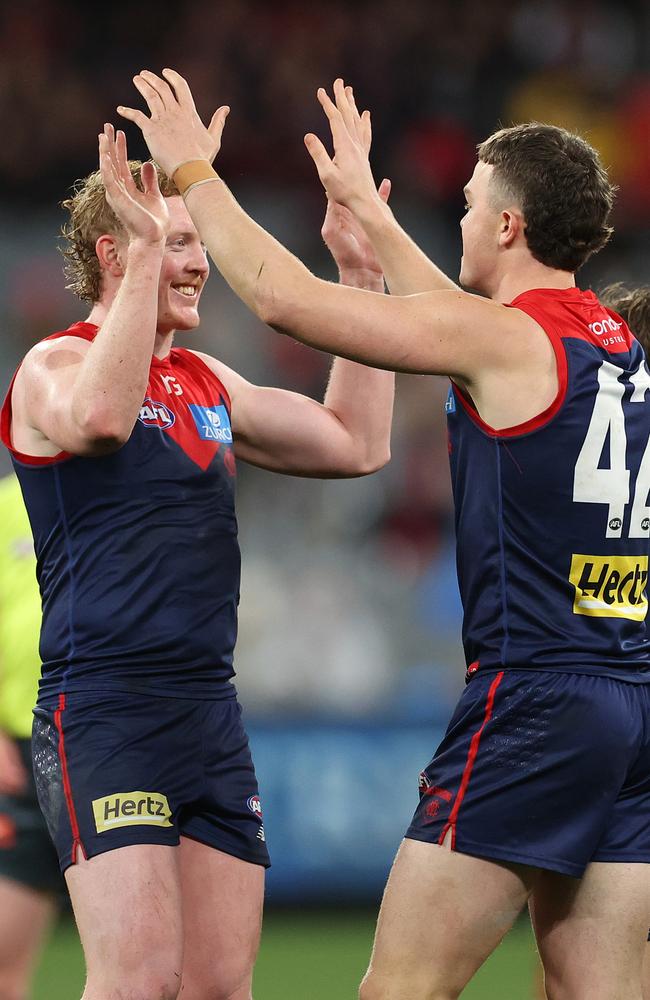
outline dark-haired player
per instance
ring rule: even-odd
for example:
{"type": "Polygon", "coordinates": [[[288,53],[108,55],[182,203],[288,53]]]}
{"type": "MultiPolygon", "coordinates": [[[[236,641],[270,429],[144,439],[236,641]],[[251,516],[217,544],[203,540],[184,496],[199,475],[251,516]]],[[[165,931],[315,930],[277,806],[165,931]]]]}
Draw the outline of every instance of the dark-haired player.
{"type": "MultiPolygon", "coordinates": [[[[92,305],[88,319],[41,342],[28,353],[14,379],[2,412],[2,433],[20,479],[34,535],[43,605],[41,644],[43,669],[33,734],[33,753],[39,797],[67,880],[88,969],[84,1000],[172,1000],[176,997],[249,1000],[261,922],[264,870],[268,862],[257,784],[232,680],[240,565],[234,502],[235,456],[268,469],[307,476],[355,476],[371,472],[388,461],[394,376],[336,359],[323,404],[288,391],[254,386],[211,356],[173,345],[175,332],[194,330],[209,268],[204,247],[176,187],[151,164],[128,163],[124,136],[107,129],[100,139],[100,170],[84,180],[66,204],[71,218],[66,230],[74,289],[92,305]]],[[[384,282],[374,254],[349,212],[330,203],[323,233],[346,280],[379,290],[384,282]]],[[[217,149],[224,118],[216,118],[211,143],[217,149]]]]}
{"type": "Polygon", "coordinates": [[[575,271],[610,238],[611,185],[596,153],[585,141],[561,129],[537,124],[500,130],[479,146],[479,161],[466,187],[461,282],[483,296],[461,292],[415,247],[377,198],[362,138],[368,126],[341,80],[335,82],[335,103],[319,91],[334,136],[334,159],[313,135],[306,140],[329,196],[351,208],[373,242],[393,294],[388,298],[322,283],[246,215],[208,162],[206,137],[185,80],[170,69],[162,77],[145,70],[134,79],[151,115],[121,107],[117,111],[140,126],[153,156],[173,176],[215,263],[240,297],[274,328],[322,349],[397,371],[444,373],[453,378],[447,403],[468,682],[441,746],[421,776],[421,801],[393,867],[384,898],[370,967],[360,990],[363,1000],[444,1000],[457,997],[529,900],[550,998],[563,1000],[641,1000],[640,968],[650,914],[650,674],[646,630],[650,471],[650,375],[642,351],[623,322],[575,285],[575,271]]]}

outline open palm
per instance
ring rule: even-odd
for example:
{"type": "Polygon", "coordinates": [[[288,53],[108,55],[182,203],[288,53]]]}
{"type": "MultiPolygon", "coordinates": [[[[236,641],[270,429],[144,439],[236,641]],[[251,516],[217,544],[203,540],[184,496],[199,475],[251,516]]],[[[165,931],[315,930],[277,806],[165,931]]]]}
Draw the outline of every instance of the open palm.
{"type": "Polygon", "coordinates": [[[100,171],[108,202],[131,239],[141,239],[151,243],[159,243],[165,240],[169,227],[169,215],[166,203],[160,191],[155,166],[149,161],[142,165],[141,175],[143,190],[139,189],[133,178],[128,161],[125,135],[122,131],[115,132],[112,125],[107,124],[99,137],[99,153],[100,171]]]}

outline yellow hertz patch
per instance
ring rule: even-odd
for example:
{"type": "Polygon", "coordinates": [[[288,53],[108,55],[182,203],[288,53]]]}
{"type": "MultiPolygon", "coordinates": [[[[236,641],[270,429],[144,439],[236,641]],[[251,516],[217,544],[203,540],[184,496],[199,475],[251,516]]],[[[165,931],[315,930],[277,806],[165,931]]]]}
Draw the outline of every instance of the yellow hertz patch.
{"type": "Polygon", "coordinates": [[[101,833],[114,828],[142,824],[170,827],[171,811],[166,796],[156,792],[131,791],[129,792],[117,793],[91,801],[93,810],[97,832],[101,833]]]}
{"type": "Polygon", "coordinates": [[[646,588],[648,575],[648,556],[601,556],[573,554],[569,579],[575,590],[573,613],[588,616],[622,618],[638,621],[645,620],[648,608],[646,588]]]}

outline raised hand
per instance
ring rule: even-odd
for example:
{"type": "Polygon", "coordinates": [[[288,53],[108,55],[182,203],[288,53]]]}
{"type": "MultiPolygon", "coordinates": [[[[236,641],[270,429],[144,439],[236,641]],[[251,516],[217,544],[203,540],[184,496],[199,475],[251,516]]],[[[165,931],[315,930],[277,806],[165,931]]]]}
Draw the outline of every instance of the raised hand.
{"type": "MultiPolygon", "coordinates": [[[[376,254],[361,225],[350,210],[342,204],[328,200],[326,214],[321,233],[341,273],[362,272],[383,278],[382,267],[376,254]]],[[[383,202],[387,202],[391,187],[391,182],[384,178],[379,187],[377,194],[383,202]]]]}
{"type": "Polygon", "coordinates": [[[134,77],[134,84],[146,102],[150,113],[150,117],[139,110],[121,106],[117,108],[118,114],[139,126],[152,156],[170,178],[180,164],[189,160],[204,159],[212,162],[220,149],[223,129],[230,109],[226,106],[220,107],[214,114],[207,129],[197,112],[189,86],[183,77],[174,70],[164,69],[161,77],[146,69],[134,77]]]}
{"type": "Polygon", "coordinates": [[[126,230],[130,240],[138,239],[153,244],[165,241],[169,226],[169,217],[166,203],[159,189],[156,170],[152,162],[144,162],[141,169],[141,178],[144,191],[140,191],[134,180],[128,163],[126,139],[122,131],[115,132],[113,126],[107,123],[99,137],[99,160],[101,177],[105,188],[108,203],[126,230]]]}
{"type": "Polygon", "coordinates": [[[334,102],[322,87],[318,90],[317,97],[324,110],[329,122],[333,141],[334,154],[331,158],[322,142],[313,134],[305,135],[305,144],[315,164],[321,181],[326,191],[329,200],[345,206],[355,212],[364,202],[378,200],[378,195],[369,162],[369,155],[372,135],[370,114],[367,110],[360,115],[357,109],[352,88],[344,85],[343,79],[338,78],[334,84],[334,102]]]}

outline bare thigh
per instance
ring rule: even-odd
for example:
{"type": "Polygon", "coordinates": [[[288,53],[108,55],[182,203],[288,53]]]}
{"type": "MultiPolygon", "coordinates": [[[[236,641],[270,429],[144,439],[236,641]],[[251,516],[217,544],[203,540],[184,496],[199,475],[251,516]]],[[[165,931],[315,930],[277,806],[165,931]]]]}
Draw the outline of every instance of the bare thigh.
{"type": "Polygon", "coordinates": [[[457,997],[475,972],[499,943],[525,905],[531,889],[535,871],[524,866],[497,863],[451,851],[448,847],[408,840],[402,842],[388,881],[379,916],[374,947],[369,968],[361,988],[361,997],[367,1000],[433,1000],[457,997]]]}
{"type": "Polygon", "coordinates": [[[643,973],[643,993],[642,991],[643,1000],[650,1000],[650,942],[648,942],[644,950],[643,973]]]}
{"type": "Polygon", "coordinates": [[[650,864],[591,863],[580,880],[550,872],[540,872],[530,902],[531,916],[545,972],[546,989],[549,1000],[642,1000],[641,972],[650,921],[650,864]]]}
{"type": "Polygon", "coordinates": [[[152,997],[162,1000],[175,997],[180,989],[183,945],[179,848],[159,845],[132,845],[104,853],[89,860],[82,860],[67,869],[65,874],[84,952],[88,978],[83,1000],[111,1000],[128,995],[129,1000],[152,997]]]}
{"type": "Polygon", "coordinates": [[[184,935],[184,956],[181,1000],[247,1000],[251,996],[253,968],[260,940],[264,886],[264,868],[237,858],[183,836],[180,849],[184,935]]]}
{"type": "Polygon", "coordinates": [[[6,878],[0,878],[0,997],[27,997],[34,967],[56,909],[55,903],[49,895],[6,878]]]}

